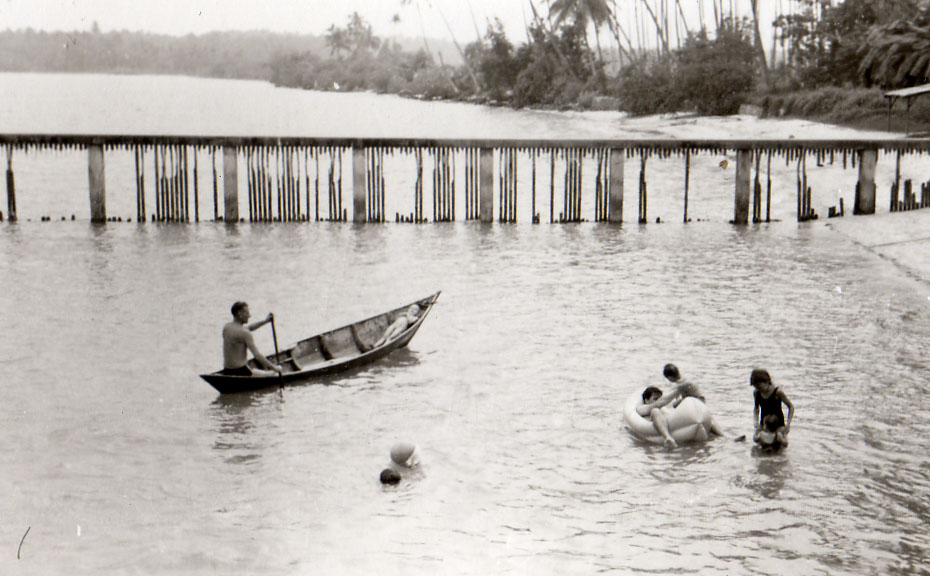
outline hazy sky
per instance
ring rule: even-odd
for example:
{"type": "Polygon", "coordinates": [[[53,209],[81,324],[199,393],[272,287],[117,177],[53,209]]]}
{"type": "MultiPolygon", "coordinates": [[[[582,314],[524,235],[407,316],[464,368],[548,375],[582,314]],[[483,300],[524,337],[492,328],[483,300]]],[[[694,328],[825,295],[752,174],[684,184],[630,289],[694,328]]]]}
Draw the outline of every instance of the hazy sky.
{"type": "MultiPolygon", "coordinates": [[[[460,41],[466,43],[476,39],[475,20],[483,35],[488,18],[499,17],[504,24],[509,36],[522,34],[525,8],[527,22],[532,17],[527,0],[419,0],[420,10],[413,1],[404,6],[400,0],[76,0],[0,0],[0,29],[87,30],[95,20],[103,31],[126,29],[169,34],[198,34],[215,30],[261,29],[288,32],[320,34],[333,24],[343,27],[352,11],[357,11],[372,25],[377,35],[419,37],[424,29],[429,37],[448,37],[448,30],[443,20],[443,15],[460,41]]],[[[537,4],[544,4],[545,0],[537,0],[537,4]]]]}
{"type": "MultiPolygon", "coordinates": [[[[345,26],[349,15],[355,10],[372,25],[376,36],[420,37],[424,30],[427,37],[449,39],[449,29],[463,45],[476,39],[476,25],[481,34],[485,33],[488,20],[498,17],[504,25],[508,36],[515,43],[525,42],[525,23],[533,19],[529,0],[410,0],[406,5],[400,0],[0,0],[0,29],[25,29],[68,31],[89,29],[96,21],[102,31],[128,30],[180,35],[221,30],[265,30],[300,33],[321,34],[331,25],[345,26]]],[[[763,32],[767,44],[776,0],[764,0],[759,4],[766,13],[762,18],[763,32]]],[[[692,29],[698,28],[697,0],[683,2],[692,29]]],[[[735,7],[738,16],[749,16],[749,0],[733,0],[726,3],[735,7]]],[[[533,0],[540,11],[547,13],[547,0],[533,0]]],[[[608,31],[604,30],[601,35],[606,44],[611,42],[608,31]]],[[[620,2],[622,7],[633,7],[636,3],[620,2]]],[[[710,12],[710,1],[704,3],[705,11],[710,12]]],[[[626,18],[633,19],[632,8],[626,18]]]]}

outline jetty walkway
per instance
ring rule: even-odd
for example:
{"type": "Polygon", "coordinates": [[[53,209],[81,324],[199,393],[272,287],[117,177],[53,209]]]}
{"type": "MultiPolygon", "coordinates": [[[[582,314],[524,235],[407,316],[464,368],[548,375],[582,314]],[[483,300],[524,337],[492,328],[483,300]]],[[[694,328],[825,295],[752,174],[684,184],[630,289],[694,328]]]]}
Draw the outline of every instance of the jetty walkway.
{"type": "MultiPolygon", "coordinates": [[[[879,153],[893,154],[897,162],[889,209],[893,211],[930,207],[930,183],[921,183],[919,194],[909,179],[901,182],[901,157],[930,153],[930,139],[675,139],[538,140],[494,139],[201,137],[193,136],[0,134],[0,146],[7,150],[6,192],[8,221],[17,221],[14,159],[18,153],[57,150],[87,151],[90,221],[107,222],[105,158],[112,151],[128,151],[135,162],[136,221],[185,222],[201,220],[201,158],[207,155],[212,165],[205,167],[212,179],[212,219],[228,222],[349,221],[356,223],[387,222],[385,158],[408,156],[415,170],[413,212],[394,215],[393,220],[418,222],[463,220],[517,222],[517,194],[532,194],[530,220],[564,223],[591,220],[608,223],[623,222],[625,170],[638,170],[637,220],[643,224],[648,218],[647,162],[653,158],[679,158],[684,176],[682,219],[687,223],[691,160],[699,154],[736,154],[732,223],[739,225],[770,220],[773,160],[797,165],[797,221],[815,218],[807,178],[808,158],[818,166],[837,163],[859,169],[853,214],[874,214],[876,193],[875,174],[879,153]],[[595,171],[593,213],[582,214],[582,196],[592,189],[582,185],[584,168],[595,171]],[[547,194],[549,215],[537,213],[537,198],[547,194]],[[239,192],[248,195],[248,214],[240,214],[239,192]],[[344,171],[351,196],[343,205],[344,171]]],[[[841,201],[830,213],[846,211],[841,201]]]]}

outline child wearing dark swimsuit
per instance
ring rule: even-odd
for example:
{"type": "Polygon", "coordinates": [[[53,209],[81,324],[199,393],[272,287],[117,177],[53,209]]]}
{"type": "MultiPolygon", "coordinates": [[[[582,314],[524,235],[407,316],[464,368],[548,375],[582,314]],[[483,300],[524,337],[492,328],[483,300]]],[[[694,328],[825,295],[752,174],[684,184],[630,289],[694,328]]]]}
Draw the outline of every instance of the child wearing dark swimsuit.
{"type": "Polygon", "coordinates": [[[786,444],[795,407],[785,393],[773,384],[770,374],[764,369],[756,368],[751,372],[750,384],[754,389],[754,439],[767,430],[766,425],[767,420],[771,423],[773,433],[779,433],[784,439],[786,444]],[[788,407],[788,415],[786,420],[782,407],[782,403],[788,407]]]}

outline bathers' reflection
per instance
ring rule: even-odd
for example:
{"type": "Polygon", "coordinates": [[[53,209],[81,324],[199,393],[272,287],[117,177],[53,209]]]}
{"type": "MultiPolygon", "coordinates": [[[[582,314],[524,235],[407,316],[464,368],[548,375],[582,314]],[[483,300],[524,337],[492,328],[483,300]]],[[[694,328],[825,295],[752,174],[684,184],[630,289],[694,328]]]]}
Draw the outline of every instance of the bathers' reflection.
{"type": "Polygon", "coordinates": [[[756,464],[756,475],[746,483],[746,486],[755,490],[766,499],[774,499],[779,497],[787,481],[791,478],[790,463],[784,453],[768,453],[756,446],[752,448],[752,456],[756,464]]]}

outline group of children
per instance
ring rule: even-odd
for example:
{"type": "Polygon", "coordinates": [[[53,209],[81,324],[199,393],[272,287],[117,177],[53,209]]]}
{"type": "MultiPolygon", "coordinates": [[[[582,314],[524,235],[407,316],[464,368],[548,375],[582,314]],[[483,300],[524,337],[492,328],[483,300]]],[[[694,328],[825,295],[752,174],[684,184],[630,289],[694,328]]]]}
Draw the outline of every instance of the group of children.
{"type": "MultiPolygon", "coordinates": [[[[750,384],[753,388],[754,406],[753,416],[754,426],[753,440],[763,452],[776,452],[788,445],[788,436],[794,413],[794,406],[783,390],[775,386],[767,369],[756,368],[751,371],[750,384]],[[787,420],[782,407],[783,403],[788,409],[787,420]]],[[[649,387],[642,393],[643,403],[636,411],[642,416],[651,418],[658,433],[664,437],[666,447],[676,447],[677,444],[670,434],[666,415],[661,411],[663,407],[671,403],[675,406],[686,397],[695,397],[704,402],[704,397],[697,386],[685,380],[674,364],[667,364],[663,370],[663,375],[676,386],[673,392],[664,396],[659,388],[649,387]]],[[[713,435],[723,435],[713,422],[709,432],[713,435]]]]}

